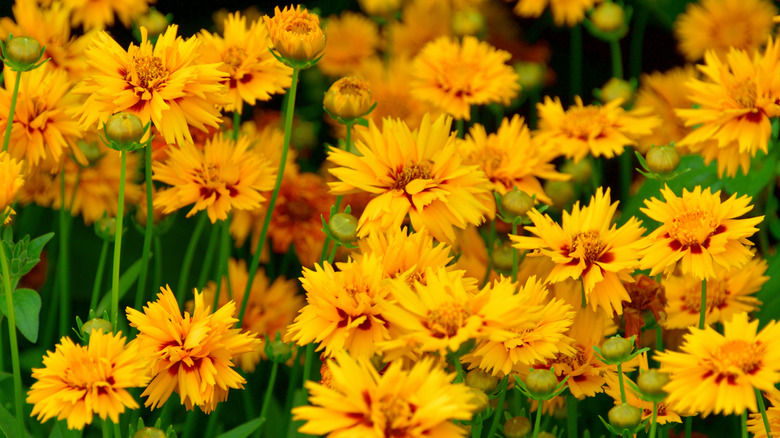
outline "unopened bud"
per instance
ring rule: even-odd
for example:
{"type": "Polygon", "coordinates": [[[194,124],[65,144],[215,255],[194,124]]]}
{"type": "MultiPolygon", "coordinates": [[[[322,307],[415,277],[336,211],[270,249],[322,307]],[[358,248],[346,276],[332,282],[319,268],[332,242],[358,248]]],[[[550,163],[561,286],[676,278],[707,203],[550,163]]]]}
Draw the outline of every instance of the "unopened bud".
{"type": "Polygon", "coordinates": [[[529,392],[538,400],[546,400],[552,398],[553,395],[558,386],[559,382],[557,376],[551,370],[543,369],[535,369],[530,372],[525,381],[525,384],[529,392]]]}
{"type": "Polygon", "coordinates": [[[101,330],[107,334],[112,332],[113,326],[111,322],[101,318],[94,318],[89,320],[82,325],[81,330],[82,334],[87,335],[96,330],[101,330]]]}
{"type": "Polygon", "coordinates": [[[147,14],[138,16],[136,19],[136,24],[139,28],[143,27],[147,28],[148,34],[150,36],[156,36],[161,34],[165,31],[169,24],[168,19],[165,14],[162,13],[152,6],[147,14]]]}
{"type": "Polygon", "coordinates": [[[576,163],[571,160],[565,162],[561,168],[561,172],[572,176],[571,182],[581,184],[591,181],[593,172],[591,160],[581,160],[576,163]]]}
{"type": "Polygon", "coordinates": [[[470,403],[476,406],[476,408],[474,411],[474,415],[480,413],[486,409],[489,405],[489,398],[484,391],[473,387],[469,387],[470,403]]]}
{"type": "Polygon", "coordinates": [[[501,207],[508,213],[515,216],[523,216],[534,207],[534,199],[526,193],[517,189],[513,189],[504,194],[501,199],[501,207]]]}
{"type": "Polygon", "coordinates": [[[574,187],[571,182],[565,181],[559,181],[547,180],[544,185],[544,191],[552,201],[554,206],[561,209],[565,207],[568,203],[574,199],[575,195],[574,187]]]}
{"type": "Polygon", "coordinates": [[[518,82],[523,90],[528,90],[536,88],[540,88],[545,84],[546,66],[543,64],[532,62],[519,62],[514,65],[514,68],[518,76],[518,82]]]}
{"type": "Polygon", "coordinates": [[[154,427],[144,427],[135,432],[132,438],[165,438],[166,434],[161,430],[154,427]]]}
{"type": "Polygon", "coordinates": [[[658,398],[662,399],[666,397],[667,393],[663,388],[669,382],[669,378],[668,374],[660,372],[656,369],[652,369],[642,373],[641,373],[637,380],[637,384],[643,395],[647,396],[654,399],[658,398]]]}
{"type": "Polygon", "coordinates": [[[600,100],[605,103],[610,102],[619,98],[623,99],[623,104],[625,105],[633,100],[634,88],[628,81],[613,77],[607,81],[600,91],[600,100]]]}
{"type": "Polygon", "coordinates": [[[627,361],[633,350],[634,346],[632,341],[620,336],[616,336],[609,338],[604,342],[600,348],[602,356],[608,361],[616,363],[627,361]]]}
{"type": "Polygon", "coordinates": [[[491,392],[495,389],[498,383],[498,378],[490,374],[479,368],[475,368],[467,373],[465,377],[465,382],[467,386],[479,389],[486,393],[491,392]]]}
{"type": "Polygon", "coordinates": [[[613,32],[625,25],[625,12],[621,6],[612,2],[605,2],[600,4],[594,9],[589,18],[596,28],[603,32],[613,32]]]}
{"type": "Polygon", "coordinates": [[[113,241],[115,237],[116,229],[116,219],[112,217],[105,217],[96,221],[94,225],[95,234],[99,237],[105,240],[113,241]]]}
{"type": "Polygon", "coordinates": [[[364,80],[357,77],[344,77],[335,82],[328,90],[325,94],[323,104],[331,115],[347,120],[353,119],[364,116],[370,111],[372,104],[372,95],[369,84],[364,80]]]}
{"type": "Polygon", "coordinates": [[[25,67],[29,67],[35,64],[41,58],[42,54],[41,46],[36,39],[29,37],[23,36],[11,38],[5,45],[5,54],[8,61],[19,67],[19,70],[26,71],[25,67]]]}
{"type": "Polygon", "coordinates": [[[507,420],[503,428],[504,434],[506,438],[521,438],[526,436],[532,432],[532,427],[531,423],[529,419],[525,417],[517,416],[518,417],[513,417],[507,420]]]}
{"type": "Polygon", "coordinates": [[[144,134],[144,125],[138,116],[131,113],[118,113],[111,116],[106,123],[105,132],[108,140],[116,144],[120,148],[117,150],[132,150],[134,145],[140,142],[144,134]]]}
{"type": "Polygon", "coordinates": [[[680,162],[680,156],[675,147],[668,145],[653,147],[648,151],[645,158],[648,168],[655,173],[662,174],[674,171],[678,166],[680,162]]]}
{"type": "Polygon", "coordinates": [[[511,246],[503,244],[492,252],[491,258],[495,268],[502,271],[508,271],[512,269],[513,259],[513,250],[511,246]]]}
{"type": "Polygon", "coordinates": [[[608,416],[610,424],[616,429],[620,431],[625,429],[632,430],[640,423],[642,415],[642,411],[638,408],[626,403],[624,403],[614,407],[609,411],[608,416]]]}
{"type": "Polygon", "coordinates": [[[330,219],[328,225],[329,229],[333,236],[341,242],[353,242],[357,237],[357,230],[358,220],[350,214],[344,213],[335,213],[330,219]]]}
{"type": "Polygon", "coordinates": [[[469,8],[465,9],[459,9],[453,14],[452,23],[453,32],[457,35],[461,36],[468,35],[476,35],[483,31],[485,27],[485,18],[479,10],[474,8],[469,8]]]}
{"type": "Polygon", "coordinates": [[[281,335],[277,331],[275,339],[271,340],[266,338],[266,342],[264,351],[266,355],[271,361],[279,363],[284,363],[292,357],[292,346],[290,343],[286,343],[281,340],[281,335]]]}

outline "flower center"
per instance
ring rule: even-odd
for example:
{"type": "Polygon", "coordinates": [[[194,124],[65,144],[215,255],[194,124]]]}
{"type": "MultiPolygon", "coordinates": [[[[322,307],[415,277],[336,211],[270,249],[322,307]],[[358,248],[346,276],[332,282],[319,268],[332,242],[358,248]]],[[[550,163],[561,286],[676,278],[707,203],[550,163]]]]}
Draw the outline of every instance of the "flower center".
{"type": "Polygon", "coordinates": [[[603,250],[605,245],[600,239],[598,231],[592,230],[590,231],[582,232],[575,235],[569,255],[576,252],[578,249],[588,263],[592,263],[598,260],[602,250],[603,250]]]}
{"type": "Polygon", "coordinates": [[[679,214],[673,218],[669,227],[669,235],[684,247],[703,245],[707,247],[706,243],[717,227],[716,221],[712,214],[701,209],[697,209],[679,214]]]}
{"type": "Polygon", "coordinates": [[[756,107],[757,93],[756,84],[753,79],[747,79],[733,85],[729,91],[731,96],[740,108],[753,109],[756,107]]]}
{"type": "Polygon", "coordinates": [[[167,73],[160,58],[153,56],[135,56],[133,59],[133,72],[138,86],[148,90],[155,87],[167,77],[167,73]]]}
{"type": "Polygon", "coordinates": [[[308,35],[312,33],[316,30],[314,26],[311,21],[303,19],[297,19],[288,23],[285,29],[288,32],[290,32],[300,36],[304,36],[308,35]]]}
{"type": "Polygon", "coordinates": [[[369,92],[367,85],[363,81],[355,80],[349,80],[342,83],[338,90],[340,94],[345,94],[350,96],[354,96],[361,97],[369,92]]]}
{"type": "Polygon", "coordinates": [[[562,125],[561,130],[570,136],[582,140],[586,140],[603,135],[604,128],[610,125],[609,120],[602,113],[599,108],[592,106],[576,107],[567,110],[565,119],[562,125]]]}
{"type": "Polygon", "coordinates": [[[456,335],[459,328],[463,326],[466,319],[470,316],[470,312],[460,303],[449,302],[451,303],[443,303],[439,308],[429,311],[427,318],[427,327],[433,332],[433,336],[438,338],[451,337],[456,335]]]}
{"type": "Polygon", "coordinates": [[[430,179],[431,177],[430,165],[423,163],[410,163],[405,165],[401,172],[394,177],[394,182],[392,186],[393,189],[404,190],[409,183],[417,179],[430,179]]]}
{"type": "Polygon", "coordinates": [[[72,361],[71,365],[65,371],[63,380],[72,388],[81,390],[85,389],[89,392],[92,388],[100,386],[109,386],[114,384],[114,378],[109,375],[108,379],[104,378],[108,374],[110,374],[110,370],[105,369],[106,364],[102,364],[94,358],[88,357],[83,357],[79,359],[72,361]]]}
{"type": "Polygon", "coordinates": [[[313,211],[309,203],[302,199],[293,199],[288,201],[284,204],[287,210],[288,216],[295,222],[303,222],[308,221],[311,217],[313,211]]]}
{"type": "Polygon", "coordinates": [[[231,46],[226,50],[222,52],[221,57],[222,61],[233,69],[237,69],[241,64],[246,57],[246,53],[241,47],[231,46]]]}
{"type": "Polygon", "coordinates": [[[378,405],[378,410],[384,418],[385,424],[385,436],[403,436],[407,434],[400,433],[411,417],[413,413],[413,406],[408,402],[399,397],[392,395],[387,395],[380,399],[378,405]]]}
{"type": "Polygon", "coordinates": [[[714,370],[719,380],[725,378],[729,379],[729,383],[733,383],[732,380],[740,375],[753,374],[759,370],[762,364],[762,360],[766,350],[764,345],[759,342],[749,342],[739,339],[728,341],[717,349],[712,355],[711,362],[714,370]]]}
{"type": "Polygon", "coordinates": [[[508,153],[504,150],[491,145],[488,145],[479,150],[475,150],[467,157],[468,161],[478,164],[481,168],[483,168],[488,177],[492,177],[496,171],[508,157],[508,153]]]}

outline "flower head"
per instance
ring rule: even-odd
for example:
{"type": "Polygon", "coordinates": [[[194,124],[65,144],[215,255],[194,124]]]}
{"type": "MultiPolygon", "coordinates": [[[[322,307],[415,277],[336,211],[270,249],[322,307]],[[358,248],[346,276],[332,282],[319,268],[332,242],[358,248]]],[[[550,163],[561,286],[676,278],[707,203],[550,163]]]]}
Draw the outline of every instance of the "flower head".
{"type": "Polygon", "coordinates": [[[28,393],[26,402],[34,405],[31,415],[37,415],[39,420],[44,421],[54,417],[60,420],[67,420],[68,429],[83,429],[85,425],[91,424],[94,414],[98,414],[102,420],[109,419],[115,423],[119,423],[119,416],[126,408],[135,409],[139,406],[126,388],[143,387],[150,381],[147,371],[148,363],[135,344],[125,345],[125,338],[121,336],[121,332],[116,334],[105,333],[100,329],[91,333],[88,346],[76,345],[69,337],[63,337],[53,352],[49,351],[43,358],[43,368],[32,369],[32,377],[36,380],[28,393]]]}
{"type": "Polygon", "coordinates": [[[361,14],[352,12],[345,12],[338,16],[332,16],[327,19],[325,30],[327,41],[324,49],[326,54],[316,66],[325,74],[332,77],[346,76],[354,73],[362,62],[376,57],[381,42],[377,22],[361,14]]]}
{"type": "Polygon", "coordinates": [[[452,9],[449,1],[431,0],[412,0],[406,2],[403,8],[401,21],[391,21],[388,25],[388,34],[393,35],[389,42],[390,52],[399,57],[413,57],[418,54],[427,43],[443,36],[451,36],[452,9]],[[435,16],[437,20],[430,20],[435,16]]]}
{"type": "Polygon", "coordinates": [[[514,10],[515,14],[525,17],[539,17],[544,11],[549,4],[556,26],[560,26],[564,25],[572,27],[583,21],[585,16],[585,12],[592,8],[595,4],[600,2],[600,0],[518,0],[514,10]]]}
{"type": "Polygon", "coordinates": [[[277,5],[273,17],[264,16],[264,18],[272,44],[281,56],[291,61],[300,62],[311,61],[319,57],[326,45],[326,38],[321,29],[318,16],[309,12],[299,5],[295,8],[286,7],[281,11],[277,5]]]}
{"type": "Polygon", "coordinates": [[[354,119],[363,116],[371,109],[372,101],[372,96],[370,86],[366,81],[358,77],[344,77],[334,82],[325,94],[323,103],[325,108],[334,116],[344,119],[354,119]]]}
{"type": "Polygon", "coordinates": [[[88,1],[78,0],[63,0],[65,8],[70,11],[71,17],[71,27],[76,27],[83,25],[84,30],[97,29],[103,29],[114,25],[114,15],[116,15],[124,26],[130,28],[133,19],[149,10],[149,4],[155,2],[155,0],[92,0],[88,1]]]}
{"type": "Polygon", "coordinates": [[[24,183],[23,173],[22,172],[23,162],[15,160],[8,152],[0,152],[0,216],[14,201],[17,193],[24,183]]]}

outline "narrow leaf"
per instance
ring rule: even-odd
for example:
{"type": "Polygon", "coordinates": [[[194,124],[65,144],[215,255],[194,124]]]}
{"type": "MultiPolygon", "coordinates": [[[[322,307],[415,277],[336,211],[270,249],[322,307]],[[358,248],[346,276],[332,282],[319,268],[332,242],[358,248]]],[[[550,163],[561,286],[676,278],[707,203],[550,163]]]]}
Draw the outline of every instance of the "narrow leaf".
{"type": "Polygon", "coordinates": [[[265,422],[265,418],[257,418],[247,422],[217,436],[217,438],[245,438],[249,436],[253,433],[265,422]]]}

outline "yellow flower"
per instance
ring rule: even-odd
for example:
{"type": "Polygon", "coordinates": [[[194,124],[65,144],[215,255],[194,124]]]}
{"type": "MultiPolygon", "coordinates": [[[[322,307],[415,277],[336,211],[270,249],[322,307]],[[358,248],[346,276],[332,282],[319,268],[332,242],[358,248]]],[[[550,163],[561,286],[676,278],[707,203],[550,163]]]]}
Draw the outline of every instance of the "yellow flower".
{"type": "Polygon", "coordinates": [[[753,412],[757,411],[754,388],[765,391],[775,391],[774,385],[780,381],[780,325],[772,320],[758,333],[758,320],[749,322],[747,313],[737,313],[731,321],[724,322],[724,333],[720,334],[708,325],[703,329],[692,327],[679,351],[668,351],[657,353],[656,358],[660,363],[660,371],[670,374],[670,381],[663,389],[669,393],[667,401],[676,404],[676,408],[697,412],[704,416],[714,413],[739,414],[748,409],[753,412]]]}
{"type": "MultiPolygon", "coordinates": [[[[266,358],[264,350],[265,344],[264,334],[273,341],[277,333],[284,334],[298,311],[304,306],[303,298],[297,294],[298,290],[296,281],[278,277],[271,283],[263,270],[258,270],[254,278],[241,327],[242,331],[258,337],[259,342],[253,350],[239,355],[236,359],[241,369],[247,372],[254,372],[255,368],[259,361],[266,358]]],[[[230,299],[241,304],[248,279],[247,267],[244,260],[237,260],[230,258],[228,265],[229,286],[225,276],[221,282],[219,302],[220,307],[226,305],[230,299]]],[[[217,285],[212,281],[207,284],[203,291],[203,298],[206,303],[213,303],[217,285]]]]}
{"type": "Polygon", "coordinates": [[[261,202],[266,198],[260,193],[273,189],[274,176],[271,164],[263,157],[249,149],[250,143],[248,137],[240,136],[238,141],[234,141],[224,134],[219,133],[206,142],[202,151],[191,143],[181,143],[178,148],[170,148],[169,157],[165,163],[156,162],[152,164],[155,180],[172,186],[158,195],[154,203],[165,206],[164,213],[169,213],[190,204],[195,204],[186,216],[189,217],[202,210],[206,210],[212,223],[218,220],[226,220],[228,212],[233,209],[251,210],[259,207],[261,202]]]}
{"type": "Polygon", "coordinates": [[[325,34],[328,39],[324,49],[326,54],[317,66],[325,75],[333,77],[353,75],[361,63],[365,61],[376,57],[381,42],[377,22],[359,13],[344,12],[339,16],[330,16],[325,25],[325,34]]]}
{"type": "Polygon", "coordinates": [[[515,14],[525,17],[539,17],[544,11],[549,4],[556,25],[572,27],[583,21],[586,11],[590,9],[601,0],[518,0],[514,10],[515,14]]]}
{"type": "Polygon", "coordinates": [[[704,190],[697,185],[692,192],[683,188],[682,197],[677,197],[668,186],[661,190],[666,202],[653,198],[645,201],[646,208],[639,209],[653,220],[660,222],[660,226],[644,239],[646,248],[641,251],[640,269],[651,269],[651,276],[664,272],[668,274],[672,272],[679,261],[682,274],[691,274],[701,280],[716,277],[714,264],[727,268],[744,266],[752,257],[752,253],[747,247],[753,244],[747,239],[757,231],[756,225],[762,221],[763,216],[750,218],[738,219],[751,210],[750,197],[744,196],[738,198],[734,195],[726,201],[721,201],[721,191],[712,194],[710,188],[704,190]]]}
{"type": "Polygon", "coordinates": [[[561,224],[556,223],[547,215],[543,215],[534,209],[527,214],[534,225],[525,229],[536,236],[510,236],[516,248],[534,250],[530,255],[547,257],[556,264],[545,281],[554,283],[570,279],[581,279],[584,295],[594,310],[600,307],[608,314],[622,314],[622,301],[630,301],[630,297],[622,282],[633,282],[631,275],[639,261],[637,252],[642,246],[641,239],[644,229],[636,218],[630,218],[621,228],[611,222],[619,203],[611,203],[610,191],[599,188],[586,207],[581,208],[579,202],[575,203],[571,212],[564,212],[561,224]]]}
{"type": "Polygon", "coordinates": [[[394,57],[413,57],[418,54],[427,43],[440,37],[452,35],[451,23],[452,17],[452,12],[449,2],[440,0],[411,0],[406,3],[403,9],[401,21],[391,21],[388,25],[388,35],[393,35],[389,42],[390,50],[394,57]],[[433,21],[431,17],[437,17],[433,21]]]}
{"type": "Polygon", "coordinates": [[[22,170],[23,162],[15,160],[8,152],[0,152],[0,216],[13,203],[19,190],[24,185],[24,180],[22,170]]]}
{"type": "Polygon", "coordinates": [[[68,429],[83,429],[85,425],[91,424],[94,414],[98,414],[102,420],[109,419],[118,424],[120,415],[126,408],[135,409],[139,406],[127,389],[133,387],[143,387],[149,382],[148,363],[135,344],[131,343],[125,346],[125,339],[120,332],[116,334],[105,333],[100,329],[91,333],[88,346],[75,345],[69,337],[63,337],[53,352],[49,351],[43,358],[43,368],[33,368],[32,377],[36,379],[27,395],[26,403],[34,404],[31,415],[42,421],[55,417],[59,420],[67,420],[68,429]]]}
{"type": "Polygon", "coordinates": [[[246,17],[237,12],[229,15],[224,21],[224,37],[202,30],[199,37],[202,41],[199,50],[202,63],[223,63],[219,68],[229,75],[224,80],[228,87],[229,104],[225,106],[225,110],[242,112],[244,102],[254,106],[257,100],[264,101],[270,100],[273,94],[284,93],[291,83],[291,69],[274,58],[268,48],[270,40],[266,29],[262,22],[254,21],[247,27],[246,17]]]}
{"type": "Polygon", "coordinates": [[[158,39],[154,45],[148,40],[146,28],[141,28],[142,41],[139,46],[131,44],[127,52],[104,31],[100,31],[87,51],[88,65],[92,68],[91,74],[74,88],[75,93],[87,95],[86,100],[79,112],[81,125],[86,128],[105,123],[112,114],[123,111],[135,114],[145,123],[151,121],[168,143],[193,143],[189,125],[206,132],[207,126],[217,127],[222,120],[216,105],[227,104],[224,82],[228,74],[219,69],[219,64],[197,64],[199,40],[195,38],[184,40],[176,35],[178,27],[172,24],[158,39]]]}
{"type": "Polygon", "coordinates": [[[292,61],[312,61],[320,56],[326,46],[326,38],[321,29],[318,16],[309,12],[299,5],[295,8],[286,7],[281,11],[277,5],[273,18],[266,16],[264,18],[272,44],[281,56],[292,61]]]}
{"type": "MultiPolygon", "coordinates": [[[[769,396],[772,405],[767,408],[767,415],[770,426],[770,432],[772,436],[780,436],[780,401],[775,394],[774,396],[769,396]]],[[[761,413],[750,414],[750,420],[748,420],[748,430],[754,438],[767,438],[766,428],[765,427],[761,413]]]]}
{"type": "Polygon", "coordinates": [[[475,407],[471,401],[470,390],[462,383],[452,384],[454,375],[446,373],[430,358],[419,361],[408,371],[403,371],[401,362],[392,363],[380,374],[367,359],[355,359],[346,354],[341,354],[327,363],[332,375],[328,386],[310,381],[306,383],[312,405],[293,408],[294,420],[306,420],[306,424],[299,428],[298,432],[333,437],[386,437],[390,436],[444,438],[465,436],[465,430],[450,420],[470,420],[475,407]]]}
{"type": "Polygon", "coordinates": [[[344,77],[334,82],[325,94],[323,104],[326,109],[333,115],[345,119],[353,119],[365,115],[369,110],[373,103],[371,90],[369,84],[364,80],[358,77],[344,77]]]}
{"type": "Polygon", "coordinates": [[[688,3],[685,13],[679,15],[674,24],[675,35],[679,42],[679,49],[689,61],[698,61],[708,50],[714,50],[717,57],[724,57],[732,48],[752,53],[762,45],[770,35],[773,27],[772,17],[779,12],[770,0],[701,0],[703,1],[688,3]]]}
{"type": "Polygon", "coordinates": [[[512,57],[508,52],[496,49],[472,36],[465,36],[460,44],[457,39],[442,37],[426,45],[415,59],[412,68],[413,80],[410,86],[413,95],[435,105],[457,119],[470,120],[471,105],[483,105],[496,102],[507,106],[519,91],[518,76],[514,69],[505,63],[512,57]]]}
{"type": "MultiPolygon", "coordinates": [[[[149,11],[149,3],[155,3],[155,0],[63,0],[64,7],[71,12],[71,26],[75,28],[83,24],[84,30],[97,29],[103,29],[114,25],[114,13],[118,17],[122,24],[127,28],[131,27],[134,18],[149,11]]],[[[43,4],[57,3],[51,0],[38,0],[43,4]]]]}
{"type": "Polygon", "coordinates": [[[218,402],[226,400],[230,388],[241,389],[246,380],[233,369],[233,359],[244,353],[255,350],[260,342],[254,335],[232,328],[237,321],[233,316],[237,307],[232,300],[214,312],[204,302],[203,294],[195,292],[193,313],[187,312],[182,315],[177,302],[170,288],[165,286],[157,296],[157,301],[147,303],[143,312],[127,307],[127,317],[131,326],[139,329],[139,334],[130,344],[137,344],[141,355],[151,360],[150,372],[152,380],[140,396],[148,397],[144,405],[153,409],[165,403],[174,391],[178,393],[182,403],[190,411],[196,404],[206,414],[214,410],[218,402]]]}
{"type": "Polygon", "coordinates": [[[360,7],[367,15],[383,17],[389,17],[400,8],[402,4],[402,0],[358,0],[360,7]]]}
{"type": "MultiPolygon", "coordinates": [[[[715,276],[706,280],[706,315],[705,323],[711,325],[717,322],[724,322],[731,319],[734,314],[742,312],[750,313],[762,304],[753,294],[759,291],[764,283],[768,281],[770,277],[764,275],[767,269],[767,262],[760,258],[756,258],[754,253],[753,258],[746,264],[741,267],[724,268],[718,265],[714,265],[715,276]]],[[[665,328],[673,329],[677,328],[683,329],[698,323],[700,314],[701,294],[702,281],[691,274],[667,276],[662,282],[665,289],[668,302],[666,309],[668,315],[665,328]]]]}
{"type": "Polygon", "coordinates": [[[329,183],[333,194],[342,194],[365,191],[375,195],[366,207],[359,220],[359,237],[365,236],[371,231],[382,231],[392,228],[400,228],[408,213],[413,229],[418,230],[426,228],[437,240],[450,243],[454,238],[453,226],[463,228],[470,224],[479,224],[487,210],[482,201],[489,194],[484,174],[475,166],[462,165],[456,150],[455,136],[450,132],[452,118],[442,116],[432,122],[429,116],[425,116],[418,131],[412,131],[401,121],[385,119],[381,132],[372,121],[367,129],[359,131],[355,146],[360,156],[342,150],[330,149],[329,158],[337,166],[329,171],[341,181],[329,183]]]}
{"type": "Polygon", "coordinates": [[[545,148],[555,148],[577,163],[590,153],[595,157],[603,156],[609,158],[622,154],[626,145],[636,145],[635,139],[641,136],[650,134],[654,128],[660,124],[660,120],[645,110],[637,110],[626,112],[621,106],[623,100],[619,99],[607,103],[603,106],[591,105],[585,106],[579,96],[575,96],[575,105],[564,111],[559,98],[552,99],[545,97],[544,102],[536,105],[539,116],[539,129],[533,135],[545,148]]]}
{"type": "Polygon", "coordinates": [[[698,67],[709,81],[693,79],[687,82],[690,100],[698,107],[691,109],[677,109],[676,112],[688,127],[697,126],[678,144],[689,147],[692,152],[702,152],[708,165],[715,157],[718,161],[719,174],[735,175],[738,165],[742,167],[743,173],[747,174],[751,159],[759,149],[766,154],[771,133],[771,119],[780,115],[780,106],[777,102],[780,97],[780,85],[775,78],[780,66],[777,61],[780,56],[780,43],[769,39],[765,54],[756,54],[753,58],[747,51],[731,50],[722,62],[712,50],[705,55],[705,65],[698,67]]]}

